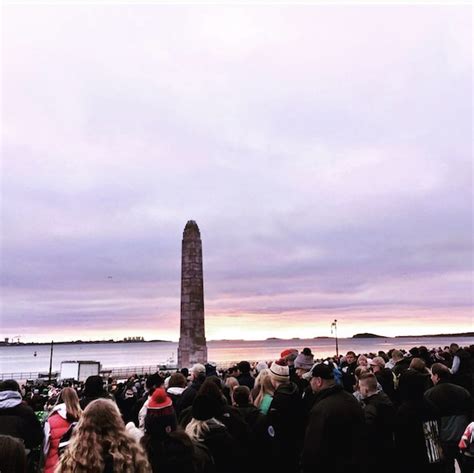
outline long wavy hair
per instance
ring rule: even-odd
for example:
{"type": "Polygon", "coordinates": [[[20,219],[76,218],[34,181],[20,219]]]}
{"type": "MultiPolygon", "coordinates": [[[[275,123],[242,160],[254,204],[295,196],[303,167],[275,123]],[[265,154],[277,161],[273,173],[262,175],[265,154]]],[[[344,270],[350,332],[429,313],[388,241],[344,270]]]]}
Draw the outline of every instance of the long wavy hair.
{"type": "Polygon", "coordinates": [[[62,389],[60,394],[56,402],[56,405],[64,403],[66,407],[67,416],[67,420],[71,422],[78,421],[82,414],[82,410],[80,406],[79,399],[75,390],[71,387],[67,387],[62,389]]]}
{"type": "Polygon", "coordinates": [[[255,381],[255,387],[258,388],[258,393],[255,398],[254,403],[255,407],[260,407],[264,397],[267,394],[273,397],[274,393],[274,388],[271,382],[270,373],[269,369],[262,369],[258,375],[255,381]]]}
{"type": "Polygon", "coordinates": [[[106,458],[113,463],[113,471],[119,471],[123,473],[149,473],[151,468],[142,447],[126,432],[124,424],[117,406],[113,401],[105,399],[97,399],[89,404],[84,411],[82,416],[76,427],[69,445],[63,455],[55,473],[102,473],[106,464],[106,458]]]}

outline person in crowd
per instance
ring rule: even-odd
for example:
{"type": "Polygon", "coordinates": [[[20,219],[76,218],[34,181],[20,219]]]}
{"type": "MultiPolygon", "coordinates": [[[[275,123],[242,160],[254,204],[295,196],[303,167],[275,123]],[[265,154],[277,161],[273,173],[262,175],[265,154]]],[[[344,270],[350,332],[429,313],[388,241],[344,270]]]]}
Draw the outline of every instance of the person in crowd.
{"type": "Polygon", "coordinates": [[[309,385],[309,381],[303,376],[310,371],[314,364],[314,356],[310,348],[304,348],[301,353],[299,353],[294,362],[294,366],[296,371],[296,377],[294,381],[298,388],[300,393],[303,393],[309,385]]]}
{"type": "Polygon", "coordinates": [[[385,367],[385,361],[382,357],[378,356],[370,360],[369,361],[369,366],[376,377],[378,382],[385,393],[389,397],[392,402],[396,402],[395,385],[394,380],[394,376],[391,370],[385,367]]]}
{"type": "Polygon", "coordinates": [[[427,347],[422,345],[422,346],[419,347],[419,357],[424,361],[427,368],[430,368],[433,363],[430,353],[427,348],[427,347]]]}
{"type": "Polygon", "coordinates": [[[233,393],[234,389],[240,385],[238,380],[234,377],[227,377],[225,380],[224,387],[223,391],[228,403],[231,405],[233,404],[233,393]]]}
{"type": "Polygon", "coordinates": [[[426,390],[426,381],[424,376],[415,370],[408,370],[400,378],[399,389],[401,393],[400,404],[396,412],[394,430],[396,468],[398,472],[409,473],[442,473],[441,459],[442,455],[438,424],[439,419],[436,408],[423,397],[426,390]]]}
{"type": "Polygon", "coordinates": [[[179,372],[175,372],[177,373],[173,373],[169,379],[167,390],[167,395],[171,398],[176,415],[179,415],[181,408],[181,397],[183,393],[187,386],[187,382],[185,377],[179,372]]]}
{"type": "Polygon", "coordinates": [[[180,410],[181,412],[185,409],[192,406],[193,401],[206,378],[206,370],[203,364],[198,363],[194,364],[190,370],[191,383],[185,390],[181,395],[180,410]]]}
{"type": "Polygon", "coordinates": [[[43,437],[43,430],[34,412],[22,399],[18,383],[14,380],[5,380],[0,383],[0,435],[8,435],[20,439],[24,442],[25,448],[30,451],[41,444],[43,437]]]}
{"type": "Polygon", "coordinates": [[[262,412],[254,405],[252,404],[250,391],[247,386],[237,386],[234,391],[233,396],[234,401],[234,405],[240,413],[244,419],[253,431],[257,424],[261,423],[263,416],[262,412]]]}
{"type": "Polygon", "coordinates": [[[270,370],[268,369],[263,369],[258,375],[255,382],[255,388],[252,394],[254,400],[254,404],[263,414],[267,414],[273,399],[274,392],[274,388],[272,382],[271,383],[270,370]]]}
{"type": "Polygon", "coordinates": [[[33,390],[31,398],[27,401],[29,406],[34,410],[32,411],[38,412],[43,411],[46,402],[46,398],[40,394],[40,390],[37,388],[33,389],[33,390]]]}
{"type": "Polygon", "coordinates": [[[285,360],[279,359],[270,365],[270,379],[275,390],[271,404],[266,417],[267,427],[267,436],[265,440],[268,447],[271,465],[269,467],[271,471],[284,471],[289,473],[298,472],[299,460],[304,432],[303,406],[301,396],[297,386],[290,381],[290,371],[285,360]]]}
{"type": "Polygon", "coordinates": [[[360,390],[360,386],[359,381],[362,375],[365,373],[369,372],[369,368],[362,366],[357,366],[354,373],[355,381],[352,394],[359,403],[362,403],[363,400],[363,396],[360,390]]]}
{"type": "Polygon", "coordinates": [[[291,382],[295,382],[298,378],[296,374],[296,370],[294,364],[294,362],[299,353],[297,349],[291,348],[282,351],[280,355],[280,359],[284,360],[286,363],[289,369],[290,376],[290,380],[291,382]]]}
{"type": "Polygon", "coordinates": [[[463,387],[469,391],[471,395],[474,393],[473,388],[473,376],[471,358],[469,352],[462,348],[461,349],[457,343],[450,343],[449,351],[452,356],[452,365],[451,370],[453,383],[463,387]]]}
{"type": "Polygon", "coordinates": [[[164,388],[156,388],[150,398],[145,419],[145,435],[141,441],[147,452],[149,461],[152,467],[154,473],[162,471],[192,471],[193,463],[193,454],[187,455],[189,451],[183,447],[180,458],[175,458],[174,452],[169,458],[169,447],[168,443],[171,433],[176,431],[177,427],[177,420],[172,401],[168,396],[164,388]]]}
{"type": "Polygon", "coordinates": [[[94,400],[101,398],[108,399],[113,399],[112,395],[107,392],[104,387],[104,381],[102,377],[98,375],[92,375],[87,378],[85,382],[83,395],[80,401],[80,405],[83,410],[87,407],[88,404],[94,400]]]}
{"type": "Polygon", "coordinates": [[[269,367],[266,361],[260,361],[256,363],[255,370],[257,375],[264,369],[268,369],[269,367]]]}
{"type": "Polygon", "coordinates": [[[43,451],[45,459],[44,468],[44,473],[53,473],[59,460],[59,455],[58,451],[61,438],[71,427],[73,423],[78,422],[82,412],[76,391],[72,387],[67,387],[62,389],[55,406],[49,414],[44,426],[44,430],[45,434],[43,451]]]}
{"type": "Polygon", "coordinates": [[[139,427],[143,432],[144,429],[144,422],[146,414],[148,402],[155,389],[163,386],[164,380],[162,376],[158,373],[154,373],[147,377],[145,384],[145,392],[136,402],[132,410],[132,421],[134,422],[135,426],[139,427]]]}
{"type": "Polygon", "coordinates": [[[462,471],[474,471],[474,422],[471,422],[466,428],[464,432],[458,445],[462,456],[462,471]]]}
{"type": "Polygon", "coordinates": [[[130,385],[126,385],[121,392],[117,393],[114,397],[116,401],[125,423],[126,424],[131,421],[133,421],[134,415],[134,408],[136,404],[137,400],[136,389],[130,385]]]}
{"type": "Polygon", "coordinates": [[[359,355],[359,357],[357,359],[357,366],[361,366],[367,368],[369,367],[369,360],[366,355],[359,355]]]}
{"type": "Polygon", "coordinates": [[[356,384],[355,374],[355,370],[357,367],[357,358],[355,352],[351,351],[346,352],[345,360],[341,364],[342,380],[344,389],[350,393],[354,393],[354,387],[356,384]]]}
{"type": "Polygon", "coordinates": [[[405,357],[401,351],[399,350],[393,350],[392,353],[392,358],[394,362],[394,366],[393,366],[392,370],[396,377],[398,379],[402,373],[408,369],[411,360],[409,357],[405,357]]]}
{"type": "Polygon", "coordinates": [[[243,385],[248,387],[251,390],[254,386],[255,380],[251,374],[250,373],[251,367],[249,362],[247,361],[240,361],[237,366],[240,373],[240,374],[237,378],[239,385],[243,385]]]}
{"type": "MultiPolygon", "coordinates": [[[[451,382],[451,373],[448,367],[439,363],[434,363],[431,368],[432,376],[431,376],[434,386],[426,391],[424,395],[426,400],[436,407],[441,418],[440,427],[440,435],[441,443],[444,459],[444,473],[454,473],[455,469],[454,463],[456,459],[461,466],[462,464],[462,457],[458,447],[458,444],[466,427],[472,419],[473,400],[470,394],[466,389],[451,382]]],[[[462,473],[466,473],[461,469],[462,473]]]]}
{"type": "Polygon", "coordinates": [[[208,362],[205,365],[204,364],[206,372],[205,370],[206,377],[214,376],[218,376],[217,370],[217,366],[215,362],[208,362]]]}
{"type": "Polygon", "coordinates": [[[186,434],[197,444],[203,443],[209,450],[214,462],[216,473],[233,473],[241,472],[240,458],[236,453],[235,442],[224,424],[216,419],[216,402],[205,394],[197,394],[193,400],[191,421],[187,425],[185,429],[186,434]]]}
{"type": "Polygon", "coordinates": [[[68,447],[61,457],[56,473],[112,473],[119,472],[136,473],[149,473],[151,468],[143,448],[126,432],[122,417],[115,402],[104,398],[99,398],[89,403],[83,412],[83,414],[75,428],[75,432],[68,447]]]}
{"type": "Polygon", "coordinates": [[[361,374],[359,381],[360,391],[362,395],[365,420],[367,428],[367,437],[368,441],[371,446],[370,455],[368,455],[368,473],[378,473],[382,471],[386,473],[397,473],[393,463],[390,459],[394,458],[394,447],[393,436],[395,421],[395,409],[393,403],[385,393],[377,388],[378,384],[376,376],[370,372],[365,372],[361,374]]]}
{"type": "Polygon", "coordinates": [[[5,473],[26,473],[26,454],[24,444],[20,439],[7,435],[0,435],[0,472],[5,473]]]}
{"type": "Polygon", "coordinates": [[[307,424],[302,455],[302,473],[324,472],[339,473],[358,473],[365,472],[367,462],[364,414],[362,408],[355,398],[335,382],[332,368],[324,363],[313,366],[310,384],[316,396],[307,424]]]}

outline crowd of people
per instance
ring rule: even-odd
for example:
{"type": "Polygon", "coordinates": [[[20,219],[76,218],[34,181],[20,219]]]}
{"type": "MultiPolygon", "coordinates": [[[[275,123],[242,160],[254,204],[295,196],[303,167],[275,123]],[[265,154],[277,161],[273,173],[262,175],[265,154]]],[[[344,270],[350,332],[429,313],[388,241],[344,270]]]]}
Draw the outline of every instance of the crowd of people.
{"type": "Polygon", "coordinates": [[[51,383],[45,386],[30,384],[20,386],[14,379],[0,382],[0,473],[129,473],[133,472],[222,473],[323,473],[454,473],[456,461],[461,473],[474,472],[474,405],[473,400],[474,346],[463,348],[454,343],[450,347],[429,350],[425,347],[357,355],[352,350],[341,356],[317,360],[309,348],[284,350],[275,361],[243,362],[221,371],[213,363],[199,364],[173,372],[162,372],[120,380],[91,376],[84,382],[51,383]]]}

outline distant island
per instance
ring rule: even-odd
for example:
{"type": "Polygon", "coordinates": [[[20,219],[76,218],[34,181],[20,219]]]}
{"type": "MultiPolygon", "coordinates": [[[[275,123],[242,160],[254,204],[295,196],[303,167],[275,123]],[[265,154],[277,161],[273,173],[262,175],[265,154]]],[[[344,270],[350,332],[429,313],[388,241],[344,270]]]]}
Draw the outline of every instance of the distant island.
{"type": "Polygon", "coordinates": [[[351,337],[354,339],[367,338],[391,338],[371,333],[357,333],[359,334],[355,334],[351,337]]]}
{"type": "Polygon", "coordinates": [[[440,334],[418,335],[409,335],[397,336],[394,338],[433,338],[440,337],[438,338],[447,337],[474,337],[474,332],[465,332],[463,333],[458,333],[440,334]]]}

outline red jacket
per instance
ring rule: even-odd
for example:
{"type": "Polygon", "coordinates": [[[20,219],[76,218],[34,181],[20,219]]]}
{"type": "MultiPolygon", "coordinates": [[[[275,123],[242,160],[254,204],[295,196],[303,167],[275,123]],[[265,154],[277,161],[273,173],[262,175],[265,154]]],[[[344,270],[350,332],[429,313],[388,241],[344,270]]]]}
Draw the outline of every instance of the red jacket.
{"type": "MultiPolygon", "coordinates": [[[[62,416],[63,410],[54,412],[48,419],[47,422],[49,425],[49,447],[46,454],[45,460],[44,473],[53,473],[58,462],[59,461],[58,450],[59,443],[62,436],[68,429],[71,423],[62,416]]],[[[47,443],[48,439],[45,440],[47,443]]]]}

